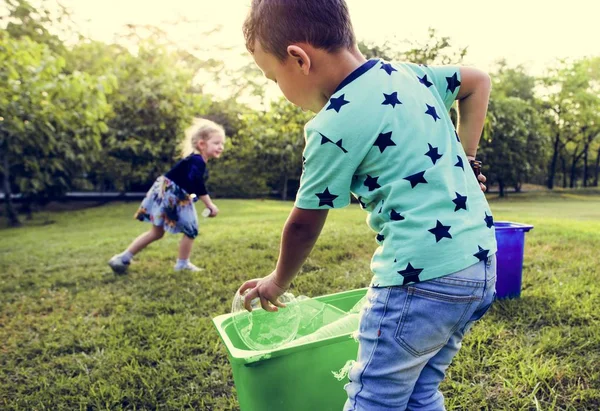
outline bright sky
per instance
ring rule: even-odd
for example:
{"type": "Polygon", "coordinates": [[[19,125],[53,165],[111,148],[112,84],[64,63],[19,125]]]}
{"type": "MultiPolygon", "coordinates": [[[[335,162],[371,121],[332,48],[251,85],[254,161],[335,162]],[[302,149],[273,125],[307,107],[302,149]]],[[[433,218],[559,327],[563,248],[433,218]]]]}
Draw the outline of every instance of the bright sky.
{"type": "MultiPolygon", "coordinates": [[[[449,36],[454,48],[469,47],[464,63],[489,70],[498,59],[505,58],[511,64],[525,64],[532,74],[539,75],[559,58],[575,58],[600,55],[600,25],[597,20],[600,13],[600,0],[439,0],[417,1],[395,0],[347,0],[358,39],[382,42],[395,36],[401,40],[425,40],[428,27],[435,28],[439,36],[449,36]]],[[[108,41],[128,23],[156,25],[168,30],[172,38],[181,43],[190,45],[208,42],[236,47],[237,52],[229,54],[226,61],[241,61],[234,56],[244,52],[241,26],[248,9],[249,0],[65,0],[61,2],[71,9],[83,32],[100,40],[108,41]],[[197,23],[175,26],[163,24],[184,17],[197,23]],[[198,34],[217,26],[222,26],[222,31],[207,38],[198,34]]]]}

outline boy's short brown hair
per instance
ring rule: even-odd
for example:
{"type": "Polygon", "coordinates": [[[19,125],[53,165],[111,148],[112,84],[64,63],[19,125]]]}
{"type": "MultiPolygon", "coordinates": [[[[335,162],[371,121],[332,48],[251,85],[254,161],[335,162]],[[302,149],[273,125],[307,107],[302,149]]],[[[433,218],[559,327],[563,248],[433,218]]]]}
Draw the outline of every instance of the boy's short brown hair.
{"type": "Polygon", "coordinates": [[[267,52],[274,55],[280,61],[284,61],[287,57],[287,45],[303,42],[332,53],[343,48],[350,49],[355,45],[355,37],[347,6],[345,0],[252,0],[251,9],[244,23],[243,28],[247,49],[253,54],[256,41],[259,41],[263,49],[267,52]]]}

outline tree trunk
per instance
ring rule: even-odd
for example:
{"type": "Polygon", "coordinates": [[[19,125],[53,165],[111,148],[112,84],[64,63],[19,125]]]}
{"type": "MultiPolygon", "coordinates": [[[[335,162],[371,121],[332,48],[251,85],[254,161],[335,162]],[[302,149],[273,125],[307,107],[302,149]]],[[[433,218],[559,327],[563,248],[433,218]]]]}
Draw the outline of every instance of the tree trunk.
{"type": "Polygon", "coordinates": [[[6,150],[2,159],[3,163],[4,175],[3,184],[5,199],[5,205],[7,216],[8,221],[11,226],[19,226],[20,222],[18,218],[18,215],[15,210],[11,198],[12,194],[10,184],[10,174],[8,154],[6,150]]]}
{"type": "Polygon", "coordinates": [[[569,186],[570,188],[574,188],[575,187],[576,177],[576,171],[575,173],[577,160],[574,156],[571,166],[570,171],[569,186]]]}
{"type": "Polygon", "coordinates": [[[549,169],[548,181],[547,185],[549,189],[553,189],[554,185],[554,181],[559,150],[560,138],[560,134],[558,131],[555,136],[554,145],[554,149],[551,162],[549,169]]]}
{"type": "Polygon", "coordinates": [[[570,188],[575,188],[576,183],[577,179],[576,171],[577,167],[577,164],[584,153],[584,151],[577,153],[577,146],[573,154],[573,158],[570,171],[570,188]]]}
{"type": "Polygon", "coordinates": [[[288,178],[287,173],[284,173],[283,176],[283,187],[281,197],[282,201],[286,201],[287,200],[288,184],[288,178]]]}
{"type": "Polygon", "coordinates": [[[586,144],[584,150],[584,160],[583,179],[583,187],[587,187],[588,175],[588,158],[589,144],[586,144]]]}
{"type": "Polygon", "coordinates": [[[499,193],[499,197],[505,197],[505,186],[504,181],[500,179],[499,181],[498,179],[499,193]]]}
{"type": "Polygon", "coordinates": [[[562,174],[563,180],[562,187],[565,188],[567,187],[567,178],[566,161],[564,156],[561,156],[560,161],[561,159],[562,170],[562,174]]]}
{"type": "Polygon", "coordinates": [[[600,148],[599,146],[598,151],[596,157],[595,169],[594,186],[597,187],[598,187],[599,176],[600,172],[600,148]]]}

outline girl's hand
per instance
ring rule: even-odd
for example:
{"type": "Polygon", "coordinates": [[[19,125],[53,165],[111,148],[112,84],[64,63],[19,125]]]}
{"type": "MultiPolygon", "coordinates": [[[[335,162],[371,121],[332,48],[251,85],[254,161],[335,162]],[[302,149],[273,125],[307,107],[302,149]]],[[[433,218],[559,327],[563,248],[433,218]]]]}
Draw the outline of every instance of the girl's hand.
{"type": "Polygon", "coordinates": [[[215,204],[211,204],[206,207],[210,210],[210,214],[209,217],[216,217],[219,212],[219,210],[215,204]]]}
{"type": "Polygon", "coordinates": [[[246,290],[250,289],[250,292],[244,297],[244,306],[248,312],[252,312],[251,301],[255,298],[259,298],[262,308],[266,311],[274,312],[278,310],[278,307],[285,307],[285,304],[281,303],[278,298],[286,292],[287,288],[279,284],[275,280],[275,271],[268,276],[260,279],[255,279],[247,281],[239,288],[238,292],[242,295],[246,290]]]}

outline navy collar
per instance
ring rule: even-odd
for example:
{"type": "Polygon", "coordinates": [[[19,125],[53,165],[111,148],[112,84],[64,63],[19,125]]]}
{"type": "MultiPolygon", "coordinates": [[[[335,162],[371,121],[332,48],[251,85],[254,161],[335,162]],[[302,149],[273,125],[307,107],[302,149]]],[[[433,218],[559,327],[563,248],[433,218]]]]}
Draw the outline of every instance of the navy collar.
{"type": "Polygon", "coordinates": [[[372,68],[380,59],[370,59],[351,73],[340,83],[336,89],[333,94],[337,93],[337,92],[350,83],[358,78],[372,68]]]}

